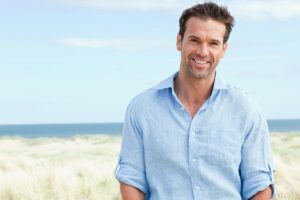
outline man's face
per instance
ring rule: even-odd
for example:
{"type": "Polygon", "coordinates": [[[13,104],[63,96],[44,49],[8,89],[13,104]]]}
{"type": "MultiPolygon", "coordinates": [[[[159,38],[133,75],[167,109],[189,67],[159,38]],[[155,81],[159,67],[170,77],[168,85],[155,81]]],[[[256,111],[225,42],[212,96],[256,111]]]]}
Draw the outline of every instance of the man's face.
{"type": "Polygon", "coordinates": [[[216,68],[220,60],[224,55],[227,48],[227,43],[223,44],[223,39],[226,29],[225,25],[220,22],[210,19],[206,20],[196,17],[191,17],[186,24],[186,28],[183,39],[178,33],[177,40],[177,48],[181,53],[181,58],[180,71],[189,77],[194,78],[201,79],[208,78],[213,76],[216,68]]]}

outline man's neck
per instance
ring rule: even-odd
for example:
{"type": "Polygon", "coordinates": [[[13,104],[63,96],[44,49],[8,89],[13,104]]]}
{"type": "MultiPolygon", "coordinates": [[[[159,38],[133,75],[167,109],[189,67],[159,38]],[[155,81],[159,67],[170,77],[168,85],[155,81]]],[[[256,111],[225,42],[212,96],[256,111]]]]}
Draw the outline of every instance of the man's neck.
{"type": "Polygon", "coordinates": [[[209,97],[211,94],[213,87],[214,80],[215,76],[215,74],[206,78],[186,78],[183,74],[179,72],[179,73],[175,80],[174,81],[174,89],[177,96],[181,103],[183,104],[190,114],[193,119],[194,116],[198,110],[209,97]]]}

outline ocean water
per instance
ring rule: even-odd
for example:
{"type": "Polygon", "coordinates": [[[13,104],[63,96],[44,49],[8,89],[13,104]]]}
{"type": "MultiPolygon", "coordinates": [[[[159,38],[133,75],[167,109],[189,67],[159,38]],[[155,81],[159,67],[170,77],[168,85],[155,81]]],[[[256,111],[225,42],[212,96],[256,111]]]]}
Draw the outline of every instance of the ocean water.
{"type": "Polygon", "coordinates": [[[268,124],[270,132],[296,132],[296,131],[300,132],[300,119],[292,119],[288,120],[268,120],[268,124]]]}
{"type": "MultiPolygon", "coordinates": [[[[123,123],[84,123],[82,124],[53,124],[19,125],[0,125],[0,136],[19,136],[27,138],[48,137],[69,137],[77,135],[103,134],[109,135],[113,135],[117,136],[121,134],[123,123]]],[[[284,133],[300,131],[300,119],[296,119],[292,120],[268,120],[268,123],[270,132],[284,132],[284,133]]]]}
{"type": "Polygon", "coordinates": [[[19,136],[27,138],[48,137],[69,137],[77,135],[87,135],[98,134],[117,135],[121,135],[122,128],[123,124],[121,123],[77,123],[75,124],[41,124],[19,125],[0,125],[0,136],[19,136]]]}

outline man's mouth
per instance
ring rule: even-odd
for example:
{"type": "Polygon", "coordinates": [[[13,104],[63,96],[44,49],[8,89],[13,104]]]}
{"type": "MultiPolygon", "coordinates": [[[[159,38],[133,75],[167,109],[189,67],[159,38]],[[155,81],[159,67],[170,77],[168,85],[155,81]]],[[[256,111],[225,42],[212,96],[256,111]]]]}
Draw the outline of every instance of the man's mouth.
{"type": "Polygon", "coordinates": [[[194,58],[191,59],[196,62],[198,64],[208,64],[209,62],[210,61],[198,59],[194,58]]]}

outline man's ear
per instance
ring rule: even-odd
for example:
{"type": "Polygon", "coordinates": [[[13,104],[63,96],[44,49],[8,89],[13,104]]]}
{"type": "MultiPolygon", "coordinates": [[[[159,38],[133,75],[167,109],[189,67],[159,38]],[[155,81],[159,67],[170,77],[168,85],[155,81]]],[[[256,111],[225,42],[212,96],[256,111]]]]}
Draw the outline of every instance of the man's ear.
{"type": "Polygon", "coordinates": [[[177,34],[177,36],[176,47],[178,51],[181,51],[182,45],[182,38],[180,34],[177,34]]]}
{"type": "Polygon", "coordinates": [[[224,56],[226,52],[228,47],[228,43],[226,41],[225,45],[224,43],[222,49],[223,47],[222,51],[223,49],[221,57],[222,59],[223,57],[224,56]]]}

